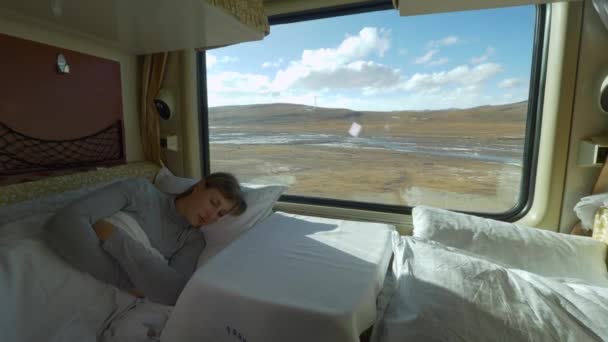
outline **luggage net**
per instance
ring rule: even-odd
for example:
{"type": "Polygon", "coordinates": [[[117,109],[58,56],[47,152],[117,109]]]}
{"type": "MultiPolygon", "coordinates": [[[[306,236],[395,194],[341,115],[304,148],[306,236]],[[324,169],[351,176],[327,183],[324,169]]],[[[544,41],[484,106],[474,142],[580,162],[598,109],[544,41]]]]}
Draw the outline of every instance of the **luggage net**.
{"type": "Polygon", "coordinates": [[[47,140],[31,137],[16,131],[0,122],[0,175],[9,175],[44,170],[50,170],[65,169],[99,165],[123,160],[122,137],[122,129],[121,120],[117,122],[99,132],[81,138],[65,140],[47,140]]]}

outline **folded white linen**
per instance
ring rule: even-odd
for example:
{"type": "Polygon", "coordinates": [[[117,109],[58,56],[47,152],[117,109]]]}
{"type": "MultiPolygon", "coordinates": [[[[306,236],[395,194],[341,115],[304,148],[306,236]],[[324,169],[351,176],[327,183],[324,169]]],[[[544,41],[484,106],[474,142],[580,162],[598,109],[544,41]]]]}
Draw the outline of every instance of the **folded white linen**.
{"type": "Polygon", "coordinates": [[[581,221],[582,228],[590,231],[593,227],[595,215],[598,209],[608,203],[608,193],[601,193],[599,194],[592,195],[581,198],[574,207],[573,209],[577,216],[581,221]]]}
{"type": "Polygon", "coordinates": [[[595,341],[608,339],[608,328],[605,324],[605,319],[608,315],[608,289],[582,284],[568,284],[520,270],[505,268],[482,257],[431,241],[402,236],[394,257],[394,269],[397,273],[396,288],[382,319],[375,327],[373,342],[422,341],[595,341]]]}
{"type": "Polygon", "coordinates": [[[431,240],[487,257],[498,262],[547,277],[574,278],[599,286],[608,287],[608,274],[605,261],[607,250],[606,244],[587,237],[569,235],[473,216],[425,206],[416,206],[413,211],[414,236],[431,240]]]}

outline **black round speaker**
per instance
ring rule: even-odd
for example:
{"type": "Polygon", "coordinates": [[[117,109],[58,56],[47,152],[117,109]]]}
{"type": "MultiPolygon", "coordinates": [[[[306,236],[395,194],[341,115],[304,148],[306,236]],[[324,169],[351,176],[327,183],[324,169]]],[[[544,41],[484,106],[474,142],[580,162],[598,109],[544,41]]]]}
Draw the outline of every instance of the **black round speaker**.
{"type": "Polygon", "coordinates": [[[608,76],[606,76],[606,77],[603,81],[600,87],[599,98],[599,103],[601,110],[607,113],[608,113],[608,76]]]}
{"type": "Polygon", "coordinates": [[[600,97],[600,106],[603,111],[608,113],[608,87],[606,87],[602,89],[600,97]]]}
{"type": "Polygon", "coordinates": [[[608,0],[592,0],[593,5],[605,27],[608,29],[608,0]]]}
{"type": "Polygon", "coordinates": [[[169,120],[171,117],[171,109],[169,105],[164,101],[160,99],[155,99],[154,102],[155,105],[159,114],[160,118],[164,120],[169,120]]]}

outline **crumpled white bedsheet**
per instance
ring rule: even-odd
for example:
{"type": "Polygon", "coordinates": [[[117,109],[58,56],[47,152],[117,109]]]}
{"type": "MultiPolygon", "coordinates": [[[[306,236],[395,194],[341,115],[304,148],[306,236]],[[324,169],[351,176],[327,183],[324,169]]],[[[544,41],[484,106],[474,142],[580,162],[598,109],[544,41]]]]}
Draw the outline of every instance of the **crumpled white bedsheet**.
{"type": "Polygon", "coordinates": [[[163,329],[169,317],[173,307],[151,302],[147,299],[143,298],[130,303],[125,309],[115,315],[108,323],[106,329],[104,329],[100,338],[100,342],[158,342],[163,329]]]}
{"type": "Polygon", "coordinates": [[[544,277],[496,263],[482,257],[432,241],[409,237],[401,237],[395,247],[393,270],[397,279],[387,306],[376,325],[372,342],[428,341],[599,341],[608,339],[608,288],[593,286],[582,282],[574,282],[570,279],[544,277]]]}
{"type": "Polygon", "coordinates": [[[0,341],[22,341],[77,342],[96,341],[97,335],[105,320],[115,311],[120,309],[117,304],[118,296],[127,296],[115,288],[97,280],[90,275],[76,270],[48,247],[39,235],[42,225],[48,216],[44,214],[0,226],[0,304],[0,341]]]}
{"type": "Polygon", "coordinates": [[[41,232],[45,221],[54,211],[72,201],[96,188],[94,187],[66,193],[15,205],[0,207],[0,341],[23,342],[47,341],[52,342],[79,342],[96,341],[103,328],[108,324],[107,320],[123,310],[134,301],[133,297],[97,280],[90,275],[75,269],[49,248],[41,238],[41,232]]]}

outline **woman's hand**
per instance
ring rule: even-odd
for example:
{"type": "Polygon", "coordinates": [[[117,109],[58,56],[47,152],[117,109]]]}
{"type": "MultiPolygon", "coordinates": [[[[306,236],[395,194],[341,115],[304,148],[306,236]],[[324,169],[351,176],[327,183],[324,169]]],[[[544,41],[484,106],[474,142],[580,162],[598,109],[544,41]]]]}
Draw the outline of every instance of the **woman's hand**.
{"type": "Polygon", "coordinates": [[[591,236],[592,236],[592,230],[587,230],[583,229],[580,222],[573,227],[570,234],[574,235],[591,236]]]}
{"type": "Polygon", "coordinates": [[[127,293],[129,293],[134,296],[140,298],[145,298],[144,294],[142,292],[135,288],[134,288],[127,293]]]}
{"type": "Polygon", "coordinates": [[[93,227],[97,235],[101,241],[104,241],[108,239],[112,233],[114,228],[114,226],[108,222],[104,220],[100,220],[93,224],[93,227]]]}

